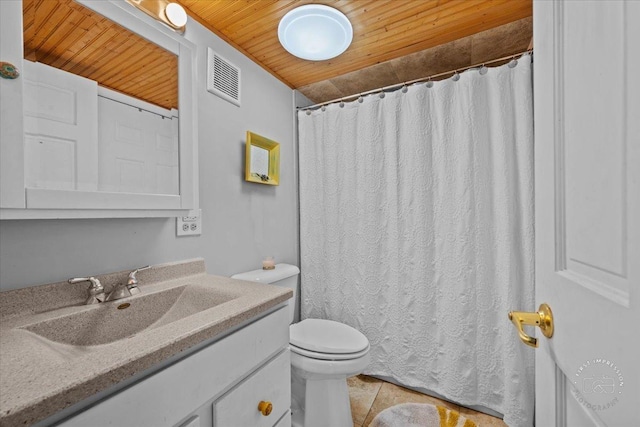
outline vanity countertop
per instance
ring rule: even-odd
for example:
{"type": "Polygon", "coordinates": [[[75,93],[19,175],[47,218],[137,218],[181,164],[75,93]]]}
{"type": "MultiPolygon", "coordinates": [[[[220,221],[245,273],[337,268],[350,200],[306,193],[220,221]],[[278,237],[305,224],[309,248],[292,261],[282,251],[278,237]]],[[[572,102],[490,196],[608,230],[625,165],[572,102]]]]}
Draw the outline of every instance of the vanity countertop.
{"type": "MultiPolygon", "coordinates": [[[[231,279],[207,274],[202,259],[155,266],[138,274],[140,294],[129,298],[88,306],[83,305],[88,284],[70,284],[62,282],[11,291],[0,292],[0,426],[29,425],[45,419],[96,394],[117,388],[117,384],[161,368],[163,363],[187,355],[194,346],[213,341],[292,297],[292,291],[285,288],[231,279]],[[158,319],[144,319],[152,324],[140,331],[112,342],[100,343],[99,339],[90,345],[75,345],[64,342],[63,335],[72,335],[73,323],[60,330],[61,338],[54,337],[44,338],[33,325],[41,325],[51,321],[64,321],[110,308],[114,314],[117,306],[129,302],[135,310],[137,298],[169,291],[176,294],[180,286],[208,293],[218,293],[224,296],[215,306],[184,315],[180,310],[189,310],[190,300],[158,319]]],[[[126,282],[128,271],[97,276],[108,292],[117,283],[126,282]]],[[[194,297],[192,292],[190,299],[201,303],[203,299],[194,297]]],[[[147,305],[158,299],[146,297],[147,305]]]]}

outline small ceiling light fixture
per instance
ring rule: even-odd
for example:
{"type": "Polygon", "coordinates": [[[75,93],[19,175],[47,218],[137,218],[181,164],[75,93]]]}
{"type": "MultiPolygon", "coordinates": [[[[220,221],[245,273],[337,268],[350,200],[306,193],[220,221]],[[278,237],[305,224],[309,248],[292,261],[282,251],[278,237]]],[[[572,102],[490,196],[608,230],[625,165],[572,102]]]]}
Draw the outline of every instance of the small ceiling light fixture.
{"type": "Polygon", "coordinates": [[[167,0],[126,0],[126,1],[153,18],[165,24],[176,31],[182,33],[185,31],[188,16],[185,10],[180,4],[171,2],[167,0]]]}
{"type": "Polygon", "coordinates": [[[166,17],[175,27],[180,28],[184,27],[187,22],[187,14],[182,6],[176,3],[169,3],[166,7],[164,11],[166,17]]]}
{"type": "Polygon", "coordinates": [[[283,47],[290,53],[302,59],[316,61],[331,59],[343,53],[349,46],[353,37],[353,31],[352,26],[347,17],[341,12],[334,8],[323,5],[309,4],[294,9],[288,12],[281,20],[278,27],[278,37],[283,47]]]}

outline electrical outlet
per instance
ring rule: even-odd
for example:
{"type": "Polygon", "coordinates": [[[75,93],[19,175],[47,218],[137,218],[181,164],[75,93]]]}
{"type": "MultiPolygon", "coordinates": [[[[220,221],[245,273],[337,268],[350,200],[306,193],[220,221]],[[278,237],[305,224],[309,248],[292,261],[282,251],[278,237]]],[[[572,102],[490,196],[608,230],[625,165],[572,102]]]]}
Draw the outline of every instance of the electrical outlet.
{"type": "Polygon", "coordinates": [[[188,216],[178,217],[176,219],[176,228],[177,236],[188,236],[201,235],[202,222],[201,219],[201,209],[189,211],[188,216]]]}

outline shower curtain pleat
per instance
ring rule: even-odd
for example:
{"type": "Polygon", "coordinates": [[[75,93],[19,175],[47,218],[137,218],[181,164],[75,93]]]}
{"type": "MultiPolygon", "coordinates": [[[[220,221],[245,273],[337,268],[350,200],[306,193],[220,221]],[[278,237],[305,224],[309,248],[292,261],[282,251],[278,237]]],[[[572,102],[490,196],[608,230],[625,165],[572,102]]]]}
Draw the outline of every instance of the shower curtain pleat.
{"type": "Polygon", "coordinates": [[[325,111],[299,112],[302,303],[302,318],[326,318],[346,323],[362,331],[370,339],[372,359],[366,374],[390,377],[407,386],[428,389],[463,405],[479,405],[501,412],[510,427],[533,426],[533,350],[521,344],[506,315],[512,309],[533,311],[534,238],[533,229],[533,115],[531,58],[525,54],[516,65],[491,68],[484,76],[474,69],[461,74],[458,82],[451,79],[429,86],[421,84],[381,96],[372,95],[359,102],[327,106],[325,111]]]}

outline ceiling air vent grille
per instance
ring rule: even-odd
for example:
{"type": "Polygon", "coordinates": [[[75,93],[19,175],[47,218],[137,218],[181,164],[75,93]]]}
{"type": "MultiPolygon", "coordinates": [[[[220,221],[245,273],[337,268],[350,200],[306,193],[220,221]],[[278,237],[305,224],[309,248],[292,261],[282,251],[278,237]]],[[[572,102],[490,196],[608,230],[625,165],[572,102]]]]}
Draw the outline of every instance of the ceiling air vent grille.
{"type": "Polygon", "coordinates": [[[209,48],[208,55],[207,90],[212,93],[240,107],[240,69],[219,55],[209,48]]]}

